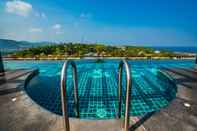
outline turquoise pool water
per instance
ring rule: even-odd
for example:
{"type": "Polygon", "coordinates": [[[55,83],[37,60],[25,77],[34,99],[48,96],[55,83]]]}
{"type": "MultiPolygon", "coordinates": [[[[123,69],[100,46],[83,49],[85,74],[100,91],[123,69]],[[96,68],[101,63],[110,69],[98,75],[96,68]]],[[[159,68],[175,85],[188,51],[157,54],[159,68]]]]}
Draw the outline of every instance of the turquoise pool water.
{"type": "MultiPolygon", "coordinates": [[[[93,60],[77,60],[76,63],[78,72],[79,100],[80,114],[80,118],[89,119],[106,119],[115,118],[117,113],[117,79],[118,75],[117,72],[119,60],[106,60],[102,63],[97,63],[93,60]]],[[[176,93],[176,87],[174,83],[170,81],[168,77],[159,71],[160,68],[169,68],[180,67],[189,68],[194,66],[194,61],[190,60],[132,60],[128,62],[132,70],[132,92],[131,97],[132,101],[130,111],[130,115],[137,116],[147,114],[145,113],[156,111],[168,105],[171,100],[175,97],[176,93]]],[[[28,68],[39,68],[40,74],[33,78],[25,89],[28,95],[38,104],[42,107],[54,113],[61,115],[60,82],[60,72],[64,61],[5,61],[4,64],[5,68],[9,69],[28,68]]],[[[67,90],[68,106],[69,117],[75,117],[74,109],[73,92],[71,69],[69,67],[68,72],[68,78],[67,82],[68,86],[67,90]]],[[[125,97],[125,89],[123,85],[123,101],[125,97]]],[[[121,103],[123,108],[122,115],[124,114],[124,102],[121,103]]],[[[122,84],[124,85],[124,79],[122,84]]]]}

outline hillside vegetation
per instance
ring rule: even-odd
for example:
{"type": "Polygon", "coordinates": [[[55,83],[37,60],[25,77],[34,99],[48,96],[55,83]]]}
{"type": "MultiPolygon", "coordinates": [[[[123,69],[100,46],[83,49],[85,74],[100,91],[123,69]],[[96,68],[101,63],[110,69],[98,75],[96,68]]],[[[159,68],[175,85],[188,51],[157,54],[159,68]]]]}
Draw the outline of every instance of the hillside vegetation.
{"type": "Polygon", "coordinates": [[[30,58],[35,57],[39,58],[48,57],[56,57],[63,58],[69,56],[75,57],[94,56],[99,56],[118,57],[171,57],[175,56],[175,54],[171,52],[161,51],[155,51],[154,49],[150,48],[141,47],[131,46],[112,46],[100,44],[86,44],[74,43],[76,44],[70,43],[64,43],[66,44],[52,45],[43,46],[41,47],[31,48],[21,51],[17,52],[14,54],[12,54],[12,57],[20,57],[24,58],[26,57],[30,58]]]}

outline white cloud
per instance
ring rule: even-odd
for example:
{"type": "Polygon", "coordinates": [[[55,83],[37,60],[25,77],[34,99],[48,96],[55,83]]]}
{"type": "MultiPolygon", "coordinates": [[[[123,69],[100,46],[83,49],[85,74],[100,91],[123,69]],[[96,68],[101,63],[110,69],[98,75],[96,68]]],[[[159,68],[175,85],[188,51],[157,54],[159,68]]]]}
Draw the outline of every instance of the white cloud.
{"type": "Polygon", "coordinates": [[[52,26],[52,30],[53,29],[55,34],[58,35],[65,33],[62,31],[62,25],[58,24],[56,24],[52,26]]]}
{"type": "Polygon", "coordinates": [[[46,14],[42,12],[41,15],[42,18],[46,18],[46,14]]]}
{"type": "Polygon", "coordinates": [[[19,0],[16,0],[12,1],[7,1],[6,4],[5,11],[8,13],[10,13],[22,16],[27,16],[31,13],[32,9],[32,5],[26,2],[24,2],[19,0]]]}
{"type": "Polygon", "coordinates": [[[63,34],[63,31],[56,31],[55,34],[60,35],[58,34],[63,34]]]}
{"type": "Polygon", "coordinates": [[[35,16],[38,17],[42,18],[46,18],[46,14],[43,12],[35,12],[35,16]]]}
{"type": "Polygon", "coordinates": [[[61,29],[61,25],[60,24],[56,24],[51,27],[56,30],[60,30],[61,29]]]}
{"type": "Polygon", "coordinates": [[[29,32],[35,32],[40,33],[38,32],[43,32],[42,28],[31,28],[30,27],[29,32]]]}
{"type": "Polygon", "coordinates": [[[90,13],[81,13],[80,16],[80,18],[85,19],[87,19],[91,17],[93,15],[90,13]]]}

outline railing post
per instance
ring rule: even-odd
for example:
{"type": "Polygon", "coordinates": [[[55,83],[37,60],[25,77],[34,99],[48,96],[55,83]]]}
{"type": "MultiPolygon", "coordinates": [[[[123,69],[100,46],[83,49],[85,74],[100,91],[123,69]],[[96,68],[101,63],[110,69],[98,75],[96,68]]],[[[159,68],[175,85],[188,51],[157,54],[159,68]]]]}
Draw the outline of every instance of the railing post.
{"type": "Polygon", "coordinates": [[[61,74],[61,100],[62,108],[63,120],[64,130],[66,131],[70,131],[69,120],[67,110],[67,104],[66,91],[66,87],[65,89],[66,84],[65,79],[66,81],[65,71],[66,73],[67,65],[68,61],[64,63],[61,74]]]}
{"type": "Polygon", "coordinates": [[[120,119],[121,115],[121,105],[122,89],[122,70],[124,65],[126,72],[126,96],[125,111],[124,126],[124,131],[128,131],[129,129],[129,112],[131,100],[130,99],[131,91],[130,87],[132,86],[131,83],[131,76],[130,78],[131,74],[130,76],[131,73],[129,67],[129,66],[126,60],[122,60],[119,65],[118,72],[118,116],[120,119]]]}
{"type": "Polygon", "coordinates": [[[196,54],[195,61],[195,69],[197,69],[197,56],[196,54]]]}
{"type": "Polygon", "coordinates": [[[121,110],[122,100],[121,102],[122,94],[122,67],[123,63],[122,62],[119,64],[118,71],[118,113],[117,117],[120,118],[121,116],[121,110]]]}
{"type": "Polygon", "coordinates": [[[131,88],[130,90],[131,83],[130,72],[128,63],[124,60],[124,63],[126,71],[127,78],[126,89],[126,99],[125,110],[125,114],[124,127],[125,129],[123,130],[128,131],[129,129],[129,122],[130,116],[129,118],[130,104],[130,97],[131,93],[130,92],[131,88]]]}
{"type": "Polygon", "coordinates": [[[69,60],[65,62],[62,69],[61,74],[61,99],[62,109],[64,129],[66,131],[70,131],[69,120],[69,118],[67,110],[67,105],[66,90],[67,84],[66,86],[67,75],[66,73],[68,65],[71,64],[72,68],[73,79],[74,85],[74,96],[75,110],[76,116],[79,117],[79,106],[78,93],[77,72],[77,68],[74,62],[69,60]]]}
{"type": "Polygon", "coordinates": [[[75,62],[70,63],[72,64],[73,70],[72,69],[73,75],[74,89],[74,97],[75,109],[76,117],[79,117],[79,103],[78,92],[78,88],[77,73],[77,69],[75,64],[73,63],[75,62]]]}
{"type": "Polygon", "coordinates": [[[0,74],[4,75],[5,70],[4,72],[4,70],[3,59],[0,51],[0,74]]]}

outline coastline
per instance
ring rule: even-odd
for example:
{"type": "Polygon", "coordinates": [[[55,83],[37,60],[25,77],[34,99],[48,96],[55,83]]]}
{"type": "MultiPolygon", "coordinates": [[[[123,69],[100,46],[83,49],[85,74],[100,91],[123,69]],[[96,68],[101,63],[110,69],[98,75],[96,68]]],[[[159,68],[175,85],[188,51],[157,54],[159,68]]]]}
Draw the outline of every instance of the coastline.
{"type": "Polygon", "coordinates": [[[58,57],[54,58],[34,58],[36,57],[30,58],[31,57],[27,58],[15,58],[9,57],[5,57],[2,59],[8,61],[11,60],[9,61],[14,60],[33,60],[37,61],[42,60],[66,60],[71,59],[75,60],[86,59],[121,59],[136,60],[195,60],[196,58],[195,56],[192,56],[188,57],[73,57],[57,58],[58,57]]]}

